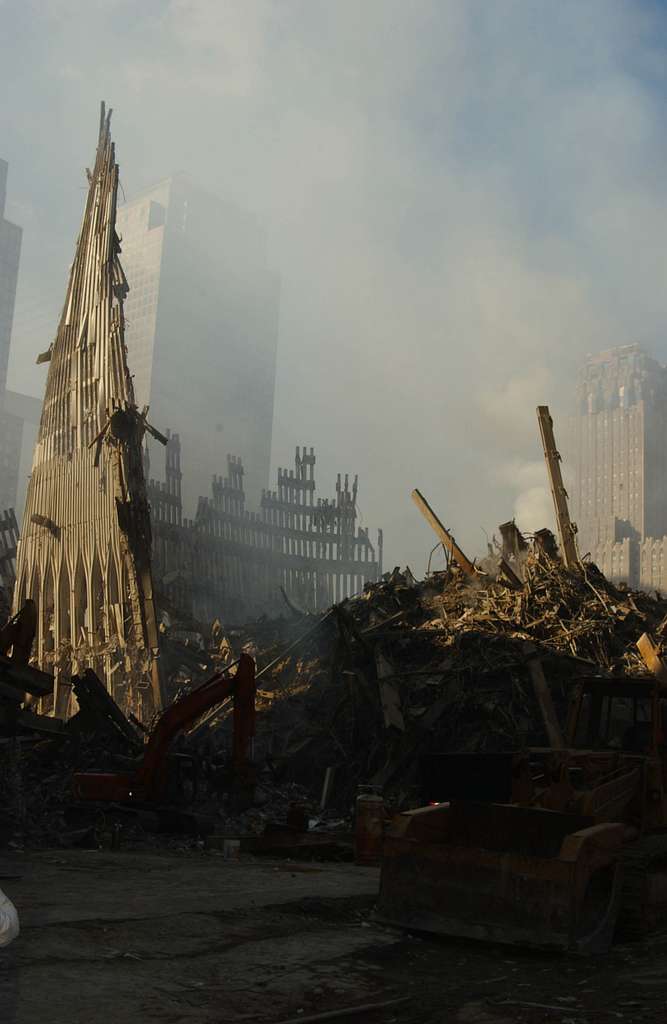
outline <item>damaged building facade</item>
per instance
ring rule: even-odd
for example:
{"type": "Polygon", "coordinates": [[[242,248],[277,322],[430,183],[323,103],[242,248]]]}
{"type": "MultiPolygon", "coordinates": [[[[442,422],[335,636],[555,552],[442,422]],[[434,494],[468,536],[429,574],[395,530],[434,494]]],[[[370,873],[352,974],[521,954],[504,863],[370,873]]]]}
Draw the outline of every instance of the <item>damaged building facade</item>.
{"type": "Polygon", "coordinates": [[[49,364],[44,400],[16,561],[15,612],[30,598],[36,605],[37,625],[34,651],[37,666],[56,675],[55,713],[66,718],[70,704],[71,677],[88,667],[94,670],[123,709],[147,720],[161,705],[157,629],[150,564],[150,519],[143,472],[142,443],[148,424],[137,408],[126,358],[123,303],[129,288],[120,262],[120,244],[115,228],[118,174],[109,118],[102,107],[95,166],[88,174],[88,194],[62,313],[54,342],[37,360],[49,364]]]}
{"type": "MultiPolygon", "coordinates": [[[[162,703],[156,606],[153,594],[153,566],[161,595],[180,612],[203,621],[241,622],[256,615],[285,613],[286,603],[310,612],[356,593],[381,574],[382,536],[375,546],[357,520],[357,479],[338,478],[334,496],[326,501],[316,495],[314,450],[297,450],[294,470],[279,470],[276,490],[258,486],[268,476],[275,359],[276,280],[266,271],[265,315],[261,322],[266,380],[252,399],[264,408],[256,426],[263,440],[250,437],[249,457],[259,452],[259,466],[246,466],[241,453],[228,457],[226,476],[213,476],[210,494],[191,500],[184,485],[189,480],[191,493],[200,494],[202,465],[186,465],[186,481],[181,471],[181,435],[162,436],[146,419],[146,402],[174,411],[176,399],[159,406],[171,393],[156,378],[162,352],[151,334],[160,318],[160,289],[139,288],[133,309],[136,351],[125,343],[125,311],[130,288],[121,261],[122,240],[116,228],[118,174],[108,117],[103,116],[94,170],[88,173],[89,191],[62,314],[53,344],[37,358],[49,367],[20,538],[16,547],[15,521],[8,523],[7,571],[13,570],[16,550],[15,612],[30,598],[37,607],[36,664],[56,677],[54,711],[65,718],[70,707],[70,678],[88,668],[94,669],[122,708],[145,721],[162,703]],[[166,446],[165,482],[147,481],[150,468],[149,438],[166,446]],[[140,309],[149,299],[157,304],[157,319],[150,320],[140,354],[140,309]],[[139,395],[134,393],[133,354],[137,356],[139,395]],[[196,509],[193,520],[184,516],[184,507],[196,509]]],[[[161,233],[160,281],[166,272],[168,210],[159,210],[149,231],[161,233]]],[[[200,426],[220,466],[226,437],[207,421],[200,426]]],[[[144,234],[126,230],[136,269],[144,234]]],[[[252,391],[257,367],[251,358],[246,385],[252,391]]],[[[170,190],[171,211],[189,209],[187,197],[179,205],[170,190]]],[[[172,366],[172,388],[184,376],[172,366]]],[[[221,373],[209,374],[213,392],[221,373]]],[[[195,394],[184,396],[197,411],[195,394]]],[[[213,465],[210,451],[203,464],[213,465]]]]}
{"type": "Polygon", "coordinates": [[[579,549],[582,554],[588,553],[609,579],[647,590],[667,590],[667,384],[667,369],[645,353],[638,344],[632,344],[590,356],[580,374],[577,389],[577,412],[575,418],[575,456],[576,478],[573,506],[579,533],[579,549]]]}
{"type": "Polygon", "coordinates": [[[282,614],[286,611],[285,598],[303,611],[316,611],[361,591],[365,583],[378,580],[382,574],[382,530],[378,531],[376,546],[371,542],[368,529],[357,525],[358,478],[338,475],[333,498],[317,497],[314,449],[297,448],[293,470],[278,469],[276,490],[263,490],[259,511],[252,513],[246,506],[243,460],[236,456],[227,456],[227,475],[213,477],[210,494],[199,498],[194,520],[183,516],[180,437],[175,433],[168,438],[164,482],[149,479],[148,489],[153,525],[153,570],[157,586],[177,608],[205,622],[217,617],[238,623],[262,614],[282,614]]]}

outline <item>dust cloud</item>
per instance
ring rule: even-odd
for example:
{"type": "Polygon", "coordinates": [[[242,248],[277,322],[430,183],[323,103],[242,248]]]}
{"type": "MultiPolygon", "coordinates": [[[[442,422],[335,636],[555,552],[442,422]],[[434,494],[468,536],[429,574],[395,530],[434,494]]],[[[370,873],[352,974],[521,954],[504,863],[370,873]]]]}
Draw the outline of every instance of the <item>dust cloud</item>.
{"type": "Polygon", "coordinates": [[[485,549],[485,533],[513,515],[529,530],[550,516],[535,415],[537,404],[550,404],[557,428],[569,409],[577,367],[587,352],[639,340],[659,357],[665,355],[664,241],[667,225],[664,118],[666,15],[663,5],[635,0],[561,0],[556,4],[476,0],[274,0],[145,0],[5,0],[1,3],[0,76],[7,101],[0,112],[0,154],[10,162],[9,216],[24,226],[24,251],[9,385],[41,395],[45,372],[32,364],[53,336],[84,195],[83,169],[92,159],[98,101],[110,103],[123,187],[128,198],[180,168],[213,192],[260,216],[269,230],[271,264],[281,276],[281,312],[273,464],[288,464],[296,444],[315,445],[323,491],[338,471],[359,472],[362,524],[385,528],[387,566],[403,562],[422,573],[434,540],[409,499],[417,485],[471,554],[485,549]]]}

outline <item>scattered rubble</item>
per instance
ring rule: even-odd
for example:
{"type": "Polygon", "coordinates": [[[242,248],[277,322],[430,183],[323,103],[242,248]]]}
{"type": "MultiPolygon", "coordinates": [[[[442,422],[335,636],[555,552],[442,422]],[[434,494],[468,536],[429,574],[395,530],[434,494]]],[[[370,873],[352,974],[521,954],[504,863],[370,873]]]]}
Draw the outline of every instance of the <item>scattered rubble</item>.
{"type": "MultiPolygon", "coordinates": [[[[667,630],[667,600],[611,584],[591,563],[567,570],[537,541],[487,561],[471,575],[454,565],[421,581],[399,568],[321,616],[292,614],[289,619],[263,620],[235,629],[179,622],[174,613],[163,617],[161,630],[173,693],[186,693],[248,651],[258,661],[255,760],[259,771],[254,806],[239,813],[225,803],[216,780],[231,752],[231,703],[217,706],[182,735],[177,749],[198,763],[195,806],[219,834],[261,834],[268,824],[285,821],[291,804],[302,802],[311,821],[329,814],[347,832],[358,785],[375,785],[396,808],[420,803],[420,760],[431,752],[494,752],[550,742],[534,669],[546,679],[559,722],[564,721],[570,683],[579,676],[647,673],[635,643],[644,631],[660,639],[667,630]],[[519,590],[507,575],[505,566],[522,582],[519,590]]],[[[24,797],[4,812],[13,822],[3,835],[19,833],[27,843],[71,842],[77,813],[71,808],[71,774],[76,769],[124,770],[135,762],[143,743],[140,728],[123,717],[87,674],[74,684],[82,709],[66,726],[62,737],[20,740],[2,747],[14,776],[21,767],[24,797]]],[[[123,823],[124,834],[138,836],[156,826],[153,819],[123,823]]],[[[106,813],[97,833],[107,830],[106,813]]]]}
{"type": "MultiPolygon", "coordinates": [[[[395,570],[380,583],[367,586],[363,595],[335,607],[315,634],[260,679],[256,749],[281,776],[306,784],[316,798],[329,765],[336,770],[330,801],[348,808],[360,783],[375,784],[402,807],[417,797],[418,758],[430,751],[496,751],[549,742],[531,670],[537,661],[541,666],[562,722],[571,681],[579,676],[647,673],[635,644],[642,632],[664,635],[667,601],[612,585],[591,563],[568,571],[536,545],[516,566],[522,577],[521,591],[504,583],[501,576],[468,576],[454,567],[417,583],[409,571],[395,570]]],[[[263,659],[272,659],[276,647],[264,651],[263,659]]],[[[210,723],[214,736],[220,720],[210,723]]]]}
{"type": "MultiPolygon", "coordinates": [[[[644,631],[660,639],[667,630],[667,600],[610,584],[591,563],[567,570],[537,541],[487,560],[473,575],[453,565],[418,582],[409,571],[396,569],[355,598],[334,606],[322,616],[293,614],[288,619],[264,620],[226,631],[218,621],[209,627],[163,615],[161,631],[173,694],[185,694],[245,652],[252,652],[258,664],[255,757],[259,775],[253,806],[240,812],[224,801],[216,780],[231,752],[231,703],[217,706],[182,735],[177,750],[198,764],[196,794],[189,787],[187,797],[207,824],[202,833],[257,835],[287,818],[290,805],[301,802],[310,821],[334,819],[340,831],[349,832],[354,799],[360,783],[377,787],[396,808],[420,803],[420,760],[431,752],[494,752],[550,742],[534,668],[546,681],[561,724],[567,708],[569,683],[580,676],[647,673],[635,643],[644,631]]],[[[16,782],[6,786],[5,841],[18,833],[27,843],[77,843],[80,814],[72,807],[71,778],[74,769],[124,770],[136,762],[143,739],[138,723],[130,724],[87,674],[74,682],[81,709],[58,736],[5,743],[3,757],[10,775],[22,774],[22,798],[15,797],[16,782]]],[[[161,827],[151,817],[123,819],[123,835],[136,839],[161,827]]],[[[98,836],[109,829],[106,811],[95,826],[98,836]]]]}

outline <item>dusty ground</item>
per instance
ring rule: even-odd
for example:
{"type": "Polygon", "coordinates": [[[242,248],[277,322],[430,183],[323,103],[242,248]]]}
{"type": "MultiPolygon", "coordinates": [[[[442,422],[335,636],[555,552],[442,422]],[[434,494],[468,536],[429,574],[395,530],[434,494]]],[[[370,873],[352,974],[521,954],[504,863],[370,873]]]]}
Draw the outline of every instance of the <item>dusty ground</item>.
{"type": "Polygon", "coordinates": [[[370,1002],[410,997],[392,1007],[340,1017],[342,1021],[407,1024],[504,1024],[509,1022],[569,1024],[667,1021],[667,934],[643,946],[616,947],[611,956],[597,961],[522,953],[457,941],[424,940],[379,927],[370,917],[377,885],[377,871],[346,864],[304,864],[246,859],[235,865],[212,853],[174,854],[82,850],[7,856],[0,858],[0,884],[18,905],[22,926],[21,938],[0,956],[0,1021],[4,1024],[233,1024],[244,1021],[271,1024],[370,1002]]]}

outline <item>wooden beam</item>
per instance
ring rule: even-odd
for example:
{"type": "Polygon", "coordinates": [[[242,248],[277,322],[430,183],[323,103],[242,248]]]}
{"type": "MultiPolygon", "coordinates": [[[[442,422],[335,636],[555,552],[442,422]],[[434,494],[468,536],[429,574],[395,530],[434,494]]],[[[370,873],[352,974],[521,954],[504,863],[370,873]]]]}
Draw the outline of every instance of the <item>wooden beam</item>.
{"type": "Polygon", "coordinates": [[[544,453],[554,506],[563,562],[567,568],[575,568],[580,562],[575,539],[576,528],[570,518],[567,500],[568,496],[563,483],[560,465],[561,457],[557,450],[553,430],[553,422],[547,406],[537,406],[537,413],[544,453]]]}
{"type": "Polygon", "coordinates": [[[472,576],[479,575],[476,567],[466,556],[456,543],[454,539],[447,530],[419,490],[415,489],[412,493],[412,499],[426,520],[435,532],[448,554],[467,575],[472,576]]]}

